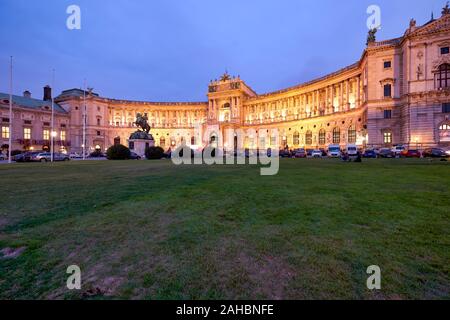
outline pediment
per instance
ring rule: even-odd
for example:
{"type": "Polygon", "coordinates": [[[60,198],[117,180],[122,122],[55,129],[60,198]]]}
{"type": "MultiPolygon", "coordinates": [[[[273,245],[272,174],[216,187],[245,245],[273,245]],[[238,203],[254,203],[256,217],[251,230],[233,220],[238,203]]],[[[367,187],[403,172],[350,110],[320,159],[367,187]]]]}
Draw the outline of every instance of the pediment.
{"type": "Polygon", "coordinates": [[[444,15],[440,18],[421,27],[412,32],[409,36],[420,36],[437,33],[446,30],[450,30],[450,14],[445,14],[447,15],[444,15]]]}

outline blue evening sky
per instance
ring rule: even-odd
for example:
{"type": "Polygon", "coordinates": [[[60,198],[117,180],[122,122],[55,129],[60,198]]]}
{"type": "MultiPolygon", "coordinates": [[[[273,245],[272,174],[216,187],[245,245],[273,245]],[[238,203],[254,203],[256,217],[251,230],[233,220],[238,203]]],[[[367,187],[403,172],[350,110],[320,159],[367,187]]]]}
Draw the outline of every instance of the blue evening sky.
{"type": "Polygon", "coordinates": [[[247,0],[0,0],[0,92],[9,92],[9,56],[14,55],[14,92],[19,95],[28,88],[36,98],[42,98],[42,87],[51,82],[51,69],[56,69],[56,91],[82,86],[84,77],[99,95],[115,98],[155,101],[206,101],[207,84],[210,80],[219,77],[227,68],[232,75],[239,75],[259,94],[298,84],[337,70],[357,61],[364,50],[367,33],[367,7],[372,4],[380,5],[382,12],[382,27],[377,36],[378,40],[402,36],[413,16],[420,26],[430,20],[431,12],[440,18],[444,0],[247,0]],[[70,31],[66,27],[66,9],[71,3],[81,7],[82,29],[70,31]]]}

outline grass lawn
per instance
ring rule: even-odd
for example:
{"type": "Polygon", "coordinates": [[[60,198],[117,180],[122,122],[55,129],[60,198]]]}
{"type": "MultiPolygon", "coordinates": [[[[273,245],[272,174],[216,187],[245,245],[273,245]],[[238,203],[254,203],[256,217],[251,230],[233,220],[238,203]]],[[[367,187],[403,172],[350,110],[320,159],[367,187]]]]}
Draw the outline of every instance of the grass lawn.
{"type": "Polygon", "coordinates": [[[111,299],[348,299],[450,299],[450,164],[425,160],[374,160],[361,163],[343,163],[337,160],[304,160],[282,159],[279,175],[262,178],[258,166],[174,166],[170,161],[80,162],[49,164],[0,165],[0,248],[22,248],[15,258],[0,258],[0,299],[65,299],[78,298],[111,299]],[[382,271],[382,291],[370,292],[366,286],[366,268],[371,265],[379,265],[382,271]],[[74,264],[81,267],[83,289],[77,293],[66,289],[67,267],[74,264]]]}

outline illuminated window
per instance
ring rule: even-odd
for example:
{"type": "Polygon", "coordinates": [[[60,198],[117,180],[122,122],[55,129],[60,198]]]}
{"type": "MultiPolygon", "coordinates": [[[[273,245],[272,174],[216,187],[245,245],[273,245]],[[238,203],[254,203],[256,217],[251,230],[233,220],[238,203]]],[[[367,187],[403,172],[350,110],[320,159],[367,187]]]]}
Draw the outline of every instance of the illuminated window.
{"type": "Polygon", "coordinates": [[[300,134],[297,132],[295,132],[293,136],[293,144],[297,146],[298,144],[299,146],[300,140],[300,134]]]}
{"type": "Polygon", "coordinates": [[[348,131],[348,143],[356,143],[356,128],[354,125],[350,127],[348,131]]]}
{"type": "Polygon", "coordinates": [[[309,130],[306,134],[305,139],[306,145],[310,146],[311,144],[312,146],[312,132],[310,131],[309,130]]]}
{"type": "Polygon", "coordinates": [[[324,129],[322,129],[321,131],[320,129],[319,136],[319,145],[325,145],[326,141],[326,133],[324,129]]]}
{"type": "Polygon", "coordinates": [[[9,139],[10,133],[9,129],[10,129],[9,127],[5,126],[3,126],[2,129],[2,138],[5,139],[9,139]]]}
{"type": "Polygon", "coordinates": [[[392,132],[386,131],[388,132],[384,132],[383,137],[384,143],[387,144],[391,144],[392,142],[392,132]]]}
{"type": "Polygon", "coordinates": [[[60,139],[61,141],[65,141],[66,139],[66,131],[61,131],[60,134],[60,139]]]}
{"type": "Polygon", "coordinates": [[[24,128],[23,131],[23,138],[26,140],[30,140],[31,138],[31,128],[24,128]]]}
{"type": "Polygon", "coordinates": [[[259,146],[257,147],[261,148],[265,148],[266,146],[266,138],[264,137],[260,137],[259,142],[259,146]]]}
{"type": "Polygon", "coordinates": [[[337,127],[333,129],[333,143],[335,144],[339,144],[340,142],[340,128],[337,127]]]}
{"type": "Polygon", "coordinates": [[[160,146],[163,147],[165,146],[165,139],[166,138],[162,137],[160,139],[160,146]]]}
{"type": "Polygon", "coordinates": [[[276,147],[277,145],[277,140],[276,136],[272,136],[271,139],[271,145],[272,147],[276,147]]]}
{"type": "Polygon", "coordinates": [[[50,140],[50,130],[46,129],[44,129],[43,132],[43,140],[50,140]]]}

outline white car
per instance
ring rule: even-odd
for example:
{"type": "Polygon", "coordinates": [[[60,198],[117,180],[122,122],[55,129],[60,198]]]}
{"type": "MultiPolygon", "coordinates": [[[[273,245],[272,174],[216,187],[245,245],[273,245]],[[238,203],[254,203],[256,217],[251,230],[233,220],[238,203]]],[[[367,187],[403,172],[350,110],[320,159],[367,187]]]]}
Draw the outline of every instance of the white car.
{"type": "Polygon", "coordinates": [[[341,157],[341,152],[340,145],[330,145],[328,149],[328,156],[333,158],[337,158],[341,157]]]}
{"type": "Polygon", "coordinates": [[[70,159],[81,159],[82,157],[83,156],[76,153],[71,153],[69,156],[70,159]]]}
{"type": "Polygon", "coordinates": [[[446,148],[444,148],[446,155],[450,157],[450,147],[446,148]]]}
{"type": "Polygon", "coordinates": [[[311,154],[311,157],[314,158],[322,158],[322,151],[320,150],[313,150],[311,154]]]}
{"type": "Polygon", "coordinates": [[[347,144],[346,150],[348,157],[352,158],[356,158],[358,155],[358,149],[356,145],[354,144],[349,144],[348,146],[347,144]]]}
{"type": "Polygon", "coordinates": [[[398,145],[394,146],[391,150],[392,152],[395,156],[399,156],[402,152],[406,150],[406,148],[402,145],[398,145]]]}

